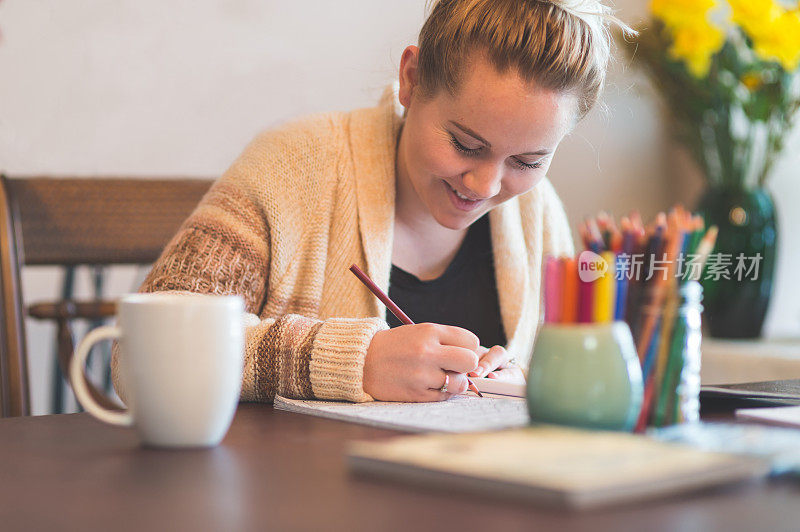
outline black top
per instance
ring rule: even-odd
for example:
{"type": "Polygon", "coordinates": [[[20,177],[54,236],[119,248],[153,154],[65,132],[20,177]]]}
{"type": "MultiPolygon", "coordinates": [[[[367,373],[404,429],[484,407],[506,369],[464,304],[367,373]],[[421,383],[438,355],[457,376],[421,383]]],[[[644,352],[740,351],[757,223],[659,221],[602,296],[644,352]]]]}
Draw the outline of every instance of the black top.
{"type": "MultiPolygon", "coordinates": [[[[482,346],[505,345],[506,339],[501,319],[494,268],[488,216],[483,216],[471,225],[465,238],[455,257],[442,275],[434,280],[424,281],[392,264],[389,287],[389,297],[416,323],[430,322],[458,326],[471,331],[479,337],[482,346]]],[[[391,328],[401,325],[400,321],[387,310],[387,321],[391,328]]]]}

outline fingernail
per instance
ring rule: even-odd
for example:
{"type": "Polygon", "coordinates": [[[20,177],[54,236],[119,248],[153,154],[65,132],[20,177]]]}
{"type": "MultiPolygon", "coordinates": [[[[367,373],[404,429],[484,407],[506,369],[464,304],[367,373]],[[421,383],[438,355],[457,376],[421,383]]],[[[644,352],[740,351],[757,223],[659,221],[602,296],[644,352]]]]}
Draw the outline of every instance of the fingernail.
{"type": "Polygon", "coordinates": [[[476,376],[480,377],[483,373],[484,372],[484,368],[480,366],[478,366],[474,371],[475,376],[476,376]]]}

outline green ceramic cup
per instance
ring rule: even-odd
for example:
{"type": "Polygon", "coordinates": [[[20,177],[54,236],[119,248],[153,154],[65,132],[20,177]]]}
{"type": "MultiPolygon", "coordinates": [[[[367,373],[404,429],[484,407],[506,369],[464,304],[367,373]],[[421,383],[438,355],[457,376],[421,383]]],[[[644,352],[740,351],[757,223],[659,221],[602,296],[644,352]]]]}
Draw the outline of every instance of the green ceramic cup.
{"type": "Polygon", "coordinates": [[[609,323],[575,324],[546,324],[540,329],[533,350],[528,376],[527,400],[530,417],[533,422],[550,423],[608,430],[632,431],[634,427],[643,401],[643,386],[641,368],[629,327],[624,321],[609,323]]]}

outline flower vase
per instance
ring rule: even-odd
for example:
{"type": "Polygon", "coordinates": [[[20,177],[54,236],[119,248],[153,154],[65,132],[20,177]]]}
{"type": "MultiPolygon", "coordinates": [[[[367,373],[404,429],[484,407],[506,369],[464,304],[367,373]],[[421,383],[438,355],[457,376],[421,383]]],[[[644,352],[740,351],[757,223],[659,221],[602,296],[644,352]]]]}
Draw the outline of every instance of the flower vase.
{"type": "Polygon", "coordinates": [[[704,292],[704,320],[708,332],[712,337],[727,338],[760,338],[771,295],[775,268],[777,237],[775,209],[771,195],[763,188],[748,190],[737,187],[710,187],[700,201],[699,209],[705,220],[707,228],[714,224],[720,229],[716,245],[706,265],[702,280],[704,292]]]}

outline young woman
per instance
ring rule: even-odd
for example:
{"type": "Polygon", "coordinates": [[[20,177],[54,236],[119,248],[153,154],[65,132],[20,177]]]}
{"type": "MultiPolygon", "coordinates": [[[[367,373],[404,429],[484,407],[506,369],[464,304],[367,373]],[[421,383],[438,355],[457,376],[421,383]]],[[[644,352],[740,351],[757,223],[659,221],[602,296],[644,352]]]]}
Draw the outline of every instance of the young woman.
{"type": "MultiPolygon", "coordinates": [[[[545,176],[559,143],[598,100],[609,59],[608,20],[619,24],[598,1],[589,0],[441,0],[435,4],[420,33],[418,46],[407,46],[401,58],[398,82],[385,91],[378,107],[311,117],[259,135],[210,191],[163,252],[140,291],[181,291],[243,295],[249,315],[242,400],[271,401],[274,395],[325,399],[419,401],[442,400],[467,389],[467,375],[521,381],[539,320],[540,274],[544,255],[574,252],[563,205],[545,176]],[[355,262],[418,324],[400,326],[384,307],[347,269],[355,262]]],[[[114,359],[115,386],[124,399],[124,382],[114,359]]]]}

